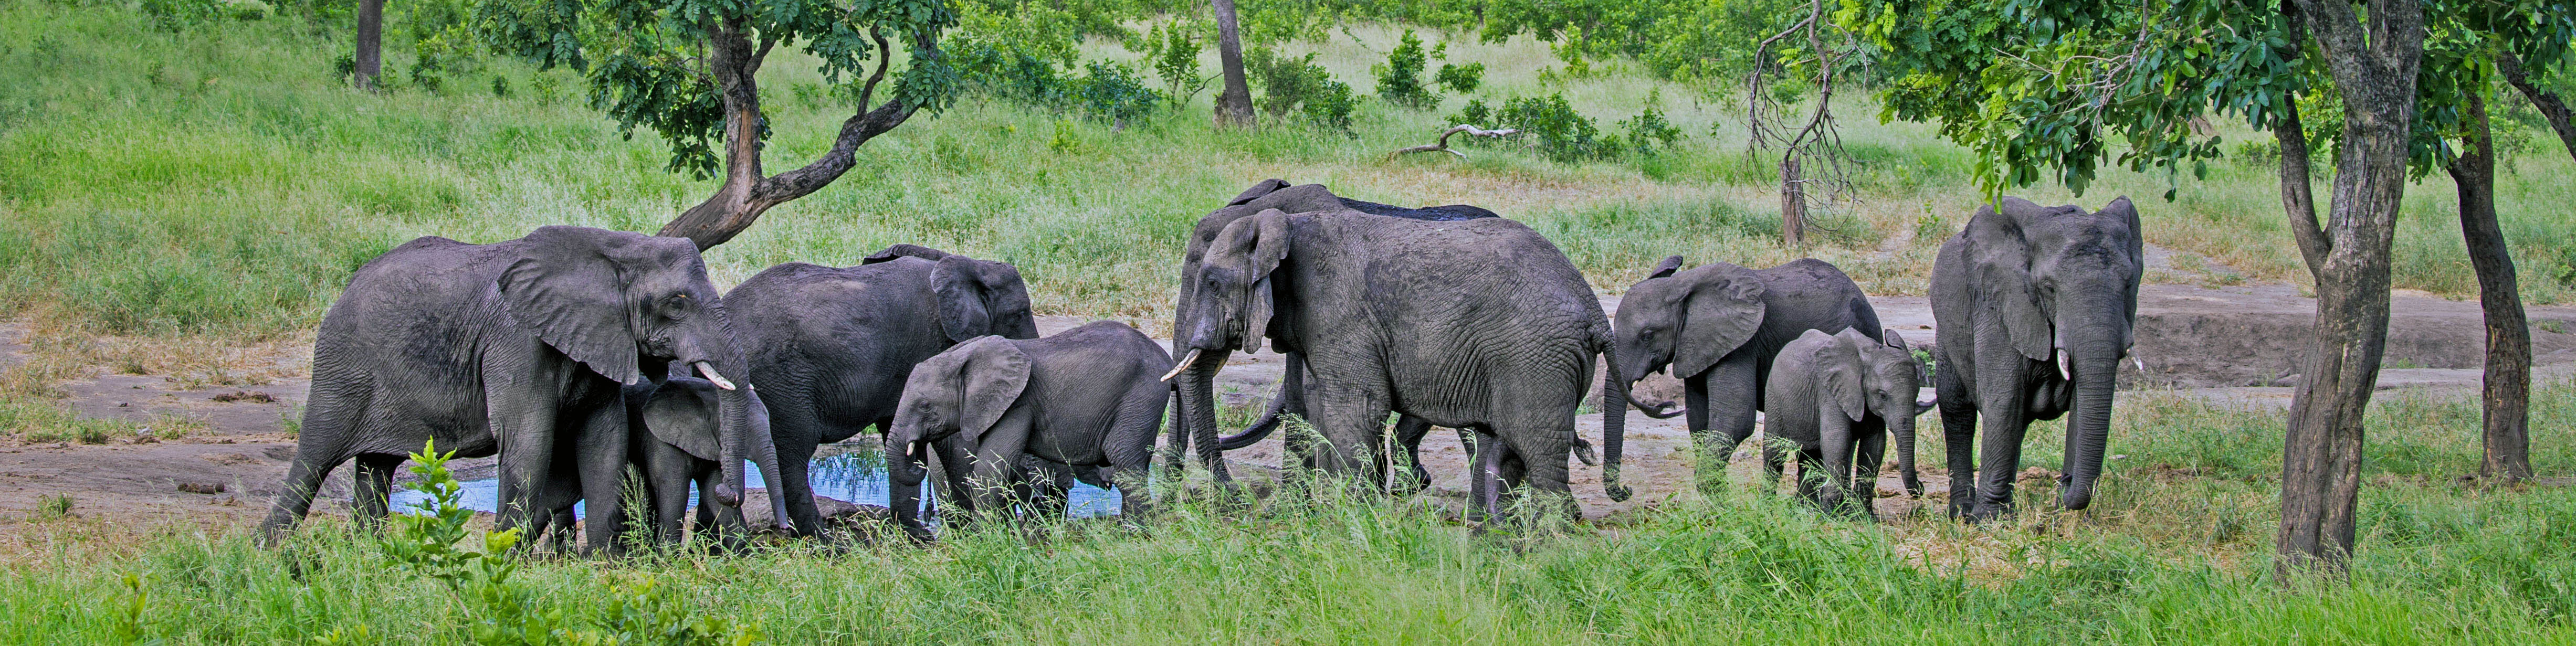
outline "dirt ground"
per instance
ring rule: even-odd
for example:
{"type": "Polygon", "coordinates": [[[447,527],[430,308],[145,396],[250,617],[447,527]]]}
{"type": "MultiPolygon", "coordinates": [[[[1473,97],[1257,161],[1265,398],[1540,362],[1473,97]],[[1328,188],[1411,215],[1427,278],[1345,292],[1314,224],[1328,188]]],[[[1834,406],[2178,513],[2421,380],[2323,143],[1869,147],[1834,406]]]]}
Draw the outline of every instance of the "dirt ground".
{"type": "MultiPolygon", "coordinates": [[[[0,439],[0,551],[41,549],[27,536],[54,533],[65,522],[39,510],[45,501],[68,495],[74,524],[100,531],[138,531],[180,523],[216,528],[254,524],[264,513],[295,450],[288,428],[305,399],[309,344],[273,343],[257,348],[228,348],[213,367],[159,374],[126,361],[64,367],[58,354],[24,322],[0,323],[0,371],[24,370],[46,361],[61,403],[83,416],[131,425],[102,444],[26,443],[22,434],[0,439]]],[[[2285,407],[2296,376],[2287,369],[2306,347],[2313,303],[2294,286],[2229,284],[2227,268],[2198,264],[2194,271],[2174,269],[2169,251],[2151,253],[2150,285],[2142,289],[2135,364],[2123,368],[2124,383],[2141,388],[2172,388],[2245,407],[2285,407]]],[[[2380,386],[2474,391],[2483,341],[2478,303],[2402,292],[2395,297],[2388,361],[2380,386]]],[[[1638,494],[1626,502],[1611,502],[1601,493],[1598,469],[1576,466],[1573,487],[1588,517],[1598,518],[1656,504],[1691,487],[1691,456],[1681,419],[1657,420],[1629,413],[1626,475],[1638,494]]],[[[2576,369],[2575,307],[2530,307],[2538,378],[2565,379],[2576,369]]],[[[1254,403],[1269,394],[1281,368],[1279,354],[1238,354],[1218,386],[1235,403],[1254,403]]],[[[1424,441],[1423,461],[1434,477],[1433,496],[1463,501],[1465,453],[1445,428],[1424,441]]],[[[1884,324],[1920,347],[1932,341],[1932,317],[1922,297],[1873,297],[1884,324]]],[[[1892,476],[1880,484],[1882,513],[1946,500],[1946,476],[1926,472],[1927,497],[1916,501],[1899,496],[1892,476]]],[[[1230,455],[1250,473],[1277,464],[1281,452],[1277,437],[1230,455]]],[[[346,513],[346,469],[328,483],[316,513],[346,513]]],[[[1730,479],[1749,480],[1755,470],[1749,443],[1731,460],[1730,479]]],[[[1640,397],[1676,397],[1678,385],[1659,375],[1640,387],[1640,397]]],[[[1041,317],[1041,332],[1053,333],[1088,321],[1077,317],[1041,317]]],[[[1582,435],[1598,440],[1599,416],[1585,415],[1578,424],[1582,435]]],[[[488,459],[459,464],[466,477],[488,474],[488,459]]]]}

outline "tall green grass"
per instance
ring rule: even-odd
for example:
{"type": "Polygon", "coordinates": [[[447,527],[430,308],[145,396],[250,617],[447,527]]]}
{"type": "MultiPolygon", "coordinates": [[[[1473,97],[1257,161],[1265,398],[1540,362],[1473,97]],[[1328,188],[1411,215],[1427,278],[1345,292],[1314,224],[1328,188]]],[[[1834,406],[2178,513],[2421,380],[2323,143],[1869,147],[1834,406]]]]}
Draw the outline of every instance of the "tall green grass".
{"type": "MultiPolygon", "coordinates": [[[[283,16],[256,22],[222,20],[170,31],[127,9],[0,2],[0,126],[0,316],[35,314],[97,333],[265,336],[311,327],[355,265],[415,235],[440,235],[476,242],[512,238],[537,225],[562,223],[650,231],[712,186],[661,170],[668,152],[648,135],[628,141],[579,99],[579,79],[496,59],[462,69],[436,93],[412,84],[383,96],[349,91],[332,78],[331,62],[346,50],[345,32],[283,16]],[[495,97],[492,78],[515,90],[495,97]]],[[[1740,119],[1722,94],[1615,73],[1543,79],[1534,72],[1554,64],[1546,44],[1524,38],[1496,44],[1434,31],[1453,61],[1487,63],[1488,87],[1421,112],[1364,101],[1351,134],[1280,124],[1249,133],[1217,133],[1207,123],[1206,96],[1123,130],[975,99],[868,143],[855,171],[828,189],[773,211],[746,234],[709,255],[721,283],[782,261],[845,263],[892,242],[925,243],[1021,264],[1043,312],[1152,318],[1168,315],[1174,259],[1188,225],[1223,198],[1266,176],[1327,183],[1352,197],[1407,204],[1474,202],[1545,231],[1605,290],[1623,289],[1664,254],[1763,266],[1810,254],[1841,264],[1875,293],[1919,293],[1933,238],[1952,232],[1977,201],[1962,152],[1914,124],[1876,125],[1866,103],[1842,107],[1860,202],[1829,209],[1822,242],[1797,250],[1774,243],[1777,202],[1771,162],[1744,155],[1740,119]],[[1466,161],[1427,154],[1386,161],[1384,151],[1426,141],[1464,101],[1559,93],[1604,125],[1656,106],[1692,136],[1659,159],[1556,164],[1508,146],[1476,146],[1466,161]],[[1922,237],[1900,254],[1873,254],[1882,238],[1922,237]]],[[[2177,203],[2159,203],[2163,178],[2115,174],[2084,199],[2036,189],[2034,199],[2094,204],[2122,192],[2146,199],[2150,241],[2210,256],[2260,279],[2305,280],[2283,232],[2267,168],[2219,164],[2206,182],[2185,179],[2177,203]]],[[[2557,300],[2575,234],[2559,205],[2571,202],[2568,160],[2545,146],[2509,164],[2499,200],[2533,299],[2557,300]]],[[[2458,295],[2471,287],[2439,176],[2412,191],[2399,244],[2399,285],[2458,295]]],[[[763,73],[774,132],[768,166],[786,169],[820,152],[846,108],[803,88],[821,81],[808,64],[784,55],[763,73]]],[[[1365,84],[1396,32],[1367,24],[1338,31],[1330,43],[1293,43],[1344,80],[1365,84]]],[[[1084,55],[1129,60],[1136,55],[1095,39],[1084,55]]],[[[413,58],[397,38],[387,69],[407,70],[413,58]]]]}

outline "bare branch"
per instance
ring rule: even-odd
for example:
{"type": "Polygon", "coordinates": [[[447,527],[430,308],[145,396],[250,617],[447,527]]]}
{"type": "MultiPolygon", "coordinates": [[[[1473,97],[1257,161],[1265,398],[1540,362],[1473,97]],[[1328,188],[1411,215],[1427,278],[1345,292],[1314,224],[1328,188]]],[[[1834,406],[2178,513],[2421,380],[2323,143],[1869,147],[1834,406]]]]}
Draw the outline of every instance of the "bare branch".
{"type": "Polygon", "coordinates": [[[1407,154],[1426,152],[1448,152],[1461,158],[1466,158],[1464,154],[1450,148],[1448,143],[1450,136],[1463,132],[1472,136],[1498,138],[1516,134],[1518,129],[1485,130],[1472,125],[1460,124],[1444,130],[1435,144],[1409,147],[1393,151],[1387,154],[1388,159],[1407,154]]]}
{"type": "Polygon", "coordinates": [[[874,90],[886,75],[891,63],[890,46],[881,29],[871,26],[870,35],[878,49],[879,66],[865,83],[862,92],[856,104],[864,108],[871,102],[874,90]]]}

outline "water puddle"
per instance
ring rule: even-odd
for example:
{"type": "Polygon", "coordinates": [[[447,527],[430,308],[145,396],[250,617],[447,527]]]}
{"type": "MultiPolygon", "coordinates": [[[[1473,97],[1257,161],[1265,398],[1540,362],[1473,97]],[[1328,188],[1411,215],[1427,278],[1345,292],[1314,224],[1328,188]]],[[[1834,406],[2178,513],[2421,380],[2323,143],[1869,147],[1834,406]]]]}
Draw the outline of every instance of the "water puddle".
{"type": "MultiPolygon", "coordinates": [[[[853,453],[813,459],[808,479],[816,495],[859,504],[890,506],[888,478],[881,461],[874,455],[853,453]]],[[[1068,514],[1073,517],[1117,515],[1121,503],[1117,492],[1076,482],[1070,491],[1068,514]]],[[[477,511],[496,512],[498,508],[498,482],[496,478],[461,482],[463,505],[477,511]]],[[[420,492],[399,489],[390,495],[390,508],[399,511],[427,509],[428,496],[420,492]]],[[[758,470],[747,462],[744,468],[746,488],[765,489],[766,485],[758,470]]],[[[582,504],[576,503],[574,510],[578,518],[583,512],[582,504]]],[[[693,488],[690,498],[691,506],[696,503],[697,495],[693,488]]]]}

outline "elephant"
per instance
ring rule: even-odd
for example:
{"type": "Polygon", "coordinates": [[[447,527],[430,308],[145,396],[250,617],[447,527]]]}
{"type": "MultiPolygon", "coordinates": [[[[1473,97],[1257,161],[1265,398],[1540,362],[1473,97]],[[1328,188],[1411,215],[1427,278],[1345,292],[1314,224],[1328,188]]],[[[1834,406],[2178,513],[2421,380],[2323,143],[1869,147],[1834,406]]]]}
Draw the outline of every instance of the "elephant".
{"type": "MultiPolygon", "coordinates": [[[[1184,355],[1166,379],[1175,378],[1182,419],[1173,429],[1174,446],[1199,437],[1204,460],[1215,431],[1214,378],[1233,350],[1257,350],[1266,337],[1278,351],[1304,357],[1304,381],[1292,391],[1320,436],[1320,444],[1292,436],[1290,449],[1324,470],[1385,482],[1387,463],[1378,446],[1389,411],[1476,434],[1475,497],[1488,515],[1497,512],[1503,486],[1526,485],[1574,510],[1565,458],[1575,445],[1574,414],[1590,381],[1594,358],[1609,349],[1610,329],[1586,280],[1553,244],[1518,222],[1496,217],[1438,221],[1373,215],[1316,199],[1298,206],[1320,210],[1291,213],[1272,206],[1221,225],[1186,276],[1175,347],[1184,355]]],[[[1616,500],[1631,493],[1617,483],[1624,415],[1604,415],[1604,488],[1616,500]]],[[[1612,380],[1603,387],[1608,401],[1626,401],[1625,385],[1612,380]]]]}
{"type": "MultiPolygon", "coordinates": [[[[782,498],[795,535],[813,536],[824,528],[808,478],[809,460],[821,443],[844,441],[872,425],[882,432],[891,428],[905,380],[916,364],[960,342],[988,335],[1030,340],[1038,335],[1026,286],[1014,266],[902,243],[869,255],[860,265],[836,268],[803,263],[772,266],[738,285],[726,297],[739,314],[737,326],[751,374],[767,404],[783,474],[769,481],[782,498]]],[[[889,508],[903,509],[918,506],[919,488],[896,483],[891,487],[889,508]]],[[[941,455],[943,461],[963,460],[963,455],[941,455]]]]}
{"type": "MultiPolygon", "coordinates": [[[[1880,319],[1857,284],[1834,265],[1809,257],[1760,271],[1720,262],[1680,271],[1682,256],[1668,257],[1621,298],[1615,319],[1617,362],[1610,367],[1617,380],[1630,385],[1659,370],[1667,370],[1684,384],[1686,426],[1705,457],[1696,468],[1703,487],[1718,481],[1729,455],[1754,431],[1756,410],[1766,411],[1764,389],[1780,349],[1809,331],[1859,330],[1875,339],[1881,332],[1880,319]]],[[[1630,402],[1642,410],[1653,408],[1644,403],[1630,402]]]]}
{"type": "MultiPolygon", "coordinates": [[[[1418,208],[1407,208],[1340,197],[1319,184],[1291,186],[1279,178],[1260,181],[1199,221],[1185,250],[1180,297],[1176,309],[1174,338],[1181,338],[1180,321],[1189,320],[1198,284],[1185,278],[1197,274],[1207,251],[1224,226],[1272,207],[1290,213],[1345,209],[1376,215],[1428,221],[1460,221],[1499,217],[1491,211],[1470,205],[1449,205],[1418,208]]],[[[1202,461],[1218,481],[1229,480],[1220,452],[1246,448],[1266,438],[1278,425],[1283,415],[1306,416],[1301,397],[1308,374],[1304,352],[1284,349],[1285,359],[1279,394],[1271,398],[1265,414],[1243,431],[1220,438],[1211,430],[1204,438],[1184,434],[1169,446],[1168,464],[1175,469],[1181,464],[1179,457],[1191,441],[1197,443],[1202,461]]],[[[1406,452],[1414,486],[1427,486],[1431,479],[1418,460],[1419,444],[1432,425],[1420,418],[1400,415],[1396,427],[1397,440],[1406,452]]],[[[1472,433],[1461,428],[1461,441],[1472,446],[1472,433]]],[[[1171,418],[1177,426],[1183,413],[1176,408],[1171,418]]],[[[1174,348],[1175,360],[1187,350],[1174,348]]]]}
{"type": "MultiPolygon", "coordinates": [[[[681,538],[692,483],[701,491],[712,491],[722,466],[718,442],[722,390],[710,381],[675,375],[656,388],[646,384],[628,388],[630,426],[646,431],[632,434],[631,459],[641,472],[654,535],[662,543],[675,543],[681,538]]],[[[720,521],[717,517],[728,512],[739,514],[740,510],[711,505],[702,497],[695,509],[695,526],[701,533],[719,525],[730,526],[734,521],[720,521]]],[[[769,414],[755,387],[747,390],[751,408],[750,422],[758,433],[766,435],[770,427],[769,414]]],[[[773,496],[773,510],[779,501],[773,496]]]]}
{"type": "MultiPolygon", "coordinates": [[[[579,227],[546,226],[516,240],[476,245],[433,236],[415,239],[368,262],[354,273],[342,296],[326,313],[315,342],[311,391],[293,461],[261,534],[272,545],[308,512],[314,494],[330,471],[352,458],[358,463],[353,511],[369,527],[384,516],[393,470],[428,441],[463,458],[499,455],[499,528],[515,528],[555,508],[546,489],[576,486],[593,514],[617,518],[619,473],[628,462],[629,437],[623,388],[661,378],[673,364],[691,368],[719,387],[721,479],[711,493],[720,506],[739,509],[746,458],[769,476],[778,470],[777,457],[751,423],[751,399],[726,376],[750,374],[732,336],[725,305],[709,280],[698,250],[687,240],[579,227]]],[[[586,550],[614,549],[615,523],[592,523],[583,528],[586,550]]]]}
{"type": "MultiPolygon", "coordinates": [[[[1006,492],[1031,492],[1031,518],[1062,518],[1067,498],[1061,473],[1104,488],[1115,487],[1122,495],[1122,515],[1131,519],[1141,516],[1150,497],[1143,487],[1171,388],[1156,377],[1174,366],[1164,348],[1130,326],[1113,322],[1096,322],[1041,339],[1017,341],[989,335],[962,343],[919,363],[908,378],[887,441],[894,480],[917,487],[924,475],[927,443],[955,438],[972,465],[965,481],[949,484],[973,510],[990,514],[1007,513],[1006,492]]],[[[898,508],[895,514],[908,527],[920,526],[911,510],[898,508]]]]}
{"type": "Polygon", "coordinates": [[[2020,451],[2029,422],[2074,413],[2067,426],[2060,506],[2073,511],[2088,507],[2103,463],[2118,364],[2130,351],[2144,259],[2138,212],[2125,196],[2093,213],[2072,205],[2045,208],[2019,198],[2005,196],[1999,206],[1986,205],[1939,250],[1930,287],[1938,356],[1935,382],[1952,476],[1950,514],[1977,521],[2011,512],[2020,451]],[[1985,433],[1982,449],[1972,443],[1982,414],[1985,433]]]}
{"type": "MultiPolygon", "coordinates": [[[[1891,330],[1881,333],[1885,343],[1849,328],[1833,334],[1810,329],[1781,349],[1765,384],[1765,437],[1797,443],[1802,467],[1799,491],[1825,510],[1842,510],[1847,499],[1856,504],[1855,513],[1873,518],[1869,507],[1890,433],[1896,438],[1898,469],[1904,489],[1913,496],[1923,493],[1915,463],[1915,417],[1931,407],[1917,402],[1921,365],[1900,335],[1891,330]],[[1826,476],[1820,489],[1812,476],[1820,471],[1826,476]]],[[[1777,443],[1764,446],[1765,487],[1776,486],[1786,459],[1777,443]]]]}

